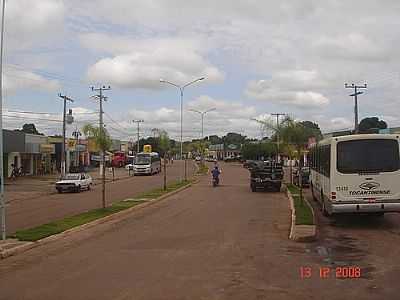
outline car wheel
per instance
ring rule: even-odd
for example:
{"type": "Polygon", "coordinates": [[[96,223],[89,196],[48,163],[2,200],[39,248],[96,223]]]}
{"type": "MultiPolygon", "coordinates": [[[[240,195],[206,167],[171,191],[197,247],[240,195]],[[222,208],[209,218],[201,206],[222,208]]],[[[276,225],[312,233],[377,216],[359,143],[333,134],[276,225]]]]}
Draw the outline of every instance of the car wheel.
{"type": "Polygon", "coordinates": [[[79,193],[81,192],[81,187],[79,184],[77,188],[76,187],[76,192],[79,193]]]}
{"type": "Polygon", "coordinates": [[[59,193],[62,193],[62,190],[61,189],[57,189],[58,194],[59,193]]]}
{"type": "Polygon", "coordinates": [[[88,184],[87,190],[90,191],[91,189],[91,184],[88,184]]]}
{"type": "Polygon", "coordinates": [[[257,190],[255,186],[251,184],[250,188],[251,186],[251,191],[253,192],[257,192],[255,191],[257,190]]]}

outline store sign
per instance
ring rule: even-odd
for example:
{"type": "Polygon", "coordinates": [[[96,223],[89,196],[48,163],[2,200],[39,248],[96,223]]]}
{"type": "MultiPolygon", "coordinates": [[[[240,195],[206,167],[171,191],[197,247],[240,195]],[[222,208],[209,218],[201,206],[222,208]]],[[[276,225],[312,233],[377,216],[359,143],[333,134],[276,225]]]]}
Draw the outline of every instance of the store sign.
{"type": "Polygon", "coordinates": [[[68,149],[72,151],[76,150],[75,149],[76,144],[76,140],[70,139],[67,141],[67,149],[68,149]]]}
{"type": "Polygon", "coordinates": [[[82,145],[78,144],[77,146],[76,144],[75,150],[81,152],[86,151],[86,145],[82,145]]]}
{"type": "Polygon", "coordinates": [[[55,145],[53,144],[40,144],[40,153],[45,154],[54,154],[55,152],[55,145]]]}
{"type": "MultiPolygon", "coordinates": [[[[99,155],[92,155],[91,158],[92,161],[101,161],[101,156],[99,155]]],[[[105,156],[105,161],[109,161],[110,160],[110,156],[106,155],[105,156]]]]}

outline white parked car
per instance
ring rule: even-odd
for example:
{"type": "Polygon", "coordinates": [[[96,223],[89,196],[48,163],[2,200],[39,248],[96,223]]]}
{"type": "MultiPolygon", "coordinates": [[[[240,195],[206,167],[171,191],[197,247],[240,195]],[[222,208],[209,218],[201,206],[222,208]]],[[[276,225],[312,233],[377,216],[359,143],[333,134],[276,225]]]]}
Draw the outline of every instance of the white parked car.
{"type": "Polygon", "coordinates": [[[55,186],[58,192],[61,193],[64,191],[68,191],[79,192],[83,189],[90,190],[93,183],[92,179],[90,175],[85,173],[68,173],[70,174],[66,174],[64,178],[59,181],[56,182],[55,186]]]}

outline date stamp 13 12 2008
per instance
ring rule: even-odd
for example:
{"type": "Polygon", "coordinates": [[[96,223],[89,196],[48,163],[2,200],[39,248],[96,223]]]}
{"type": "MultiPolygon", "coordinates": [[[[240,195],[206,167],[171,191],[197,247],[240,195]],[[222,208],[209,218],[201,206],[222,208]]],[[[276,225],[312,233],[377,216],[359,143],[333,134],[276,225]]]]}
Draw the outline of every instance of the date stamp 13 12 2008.
{"type": "Polygon", "coordinates": [[[333,267],[335,268],[329,267],[320,267],[316,269],[311,267],[306,266],[302,266],[299,271],[301,279],[316,278],[326,279],[328,278],[347,279],[354,279],[361,278],[362,274],[361,273],[361,268],[357,266],[351,266],[333,267]]]}

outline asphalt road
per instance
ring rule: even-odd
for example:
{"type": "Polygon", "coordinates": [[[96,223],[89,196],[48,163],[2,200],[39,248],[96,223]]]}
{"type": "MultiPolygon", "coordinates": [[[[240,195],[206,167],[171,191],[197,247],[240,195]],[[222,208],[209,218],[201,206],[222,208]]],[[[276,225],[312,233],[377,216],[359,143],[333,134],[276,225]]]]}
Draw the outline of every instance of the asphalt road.
{"type": "MultiPolygon", "coordinates": [[[[46,223],[92,209],[101,207],[101,185],[95,185],[91,191],[84,191],[80,193],[74,193],[52,194],[46,193],[38,196],[35,192],[35,187],[32,187],[32,198],[27,198],[26,196],[22,199],[11,201],[6,207],[7,233],[11,234],[20,229],[28,228],[46,223]]],[[[150,176],[134,176],[116,181],[106,183],[106,195],[107,203],[111,203],[133,197],[151,189],[162,187],[163,179],[163,173],[150,176]]],[[[168,165],[167,172],[167,178],[168,182],[173,182],[179,179],[182,173],[183,166],[183,162],[179,161],[175,161],[173,165],[168,165]]],[[[195,169],[193,161],[188,161],[188,177],[194,173],[195,169]]],[[[25,193],[29,193],[25,188],[25,193]]]]}
{"type": "Polygon", "coordinates": [[[248,184],[248,172],[239,166],[223,165],[221,186],[212,189],[208,175],[201,182],[186,190],[154,205],[134,212],[128,219],[115,224],[104,224],[0,262],[0,300],[7,299],[97,299],[269,299],[398,299],[397,284],[400,257],[397,249],[398,235],[397,216],[390,216],[381,221],[365,221],[361,224],[352,222],[339,226],[317,216],[322,225],[319,241],[311,244],[296,243],[288,240],[290,217],[288,202],[283,193],[251,193],[248,184]],[[362,278],[354,279],[320,278],[319,267],[333,267],[339,266],[361,266],[362,278]],[[310,278],[301,278],[300,268],[310,268],[312,272],[310,278]]]}

